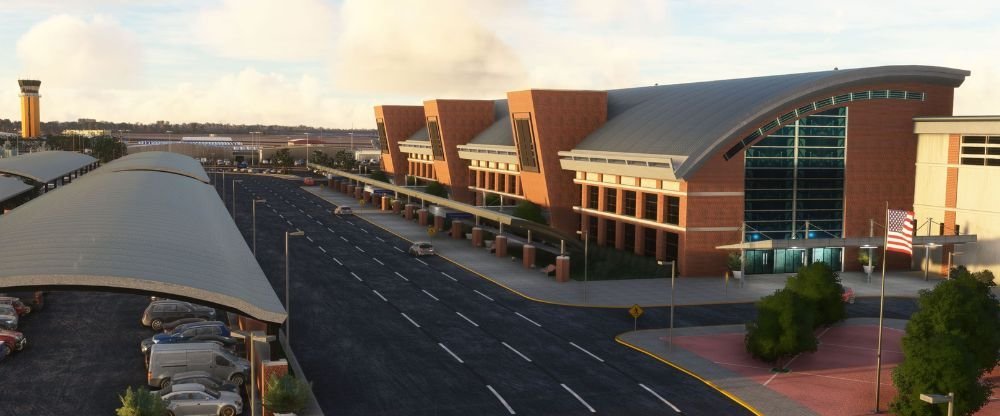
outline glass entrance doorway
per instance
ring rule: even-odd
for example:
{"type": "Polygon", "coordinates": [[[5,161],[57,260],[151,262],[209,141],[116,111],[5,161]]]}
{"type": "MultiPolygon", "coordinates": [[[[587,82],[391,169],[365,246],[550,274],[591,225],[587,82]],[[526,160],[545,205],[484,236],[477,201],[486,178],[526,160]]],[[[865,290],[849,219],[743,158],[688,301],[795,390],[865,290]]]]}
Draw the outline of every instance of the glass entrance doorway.
{"type": "Polygon", "coordinates": [[[828,248],[796,249],[756,250],[749,250],[745,251],[746,260],[745,265],[746,274],[776,274],[795,273],[804,265],[814,262],[822,262],[827,264],[835,271],[842,271],[842,257],[843,249],[839,247],[828,248]]]}

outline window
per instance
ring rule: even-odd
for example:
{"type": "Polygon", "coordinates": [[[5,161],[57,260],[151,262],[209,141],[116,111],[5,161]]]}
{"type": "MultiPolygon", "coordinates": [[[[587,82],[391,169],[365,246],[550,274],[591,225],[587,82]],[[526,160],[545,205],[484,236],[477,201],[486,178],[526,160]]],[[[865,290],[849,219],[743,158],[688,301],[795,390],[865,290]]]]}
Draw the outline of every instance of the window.
{"type": "Polygon", "coordinates": [[[651,257],[655,256],[656,252],[656,230],[651,228],[643,228],[644,237],[643,235],[644,242],[643,253],[646,256],[651,257]]]}
{"type": "Polygon", "coordinates": [[[379,139],[381,146],[381,153],[386,154],[384,153],[389,153],[389,147],[388,147],[386,131],[383,119],[379,118],[377,120],[377,130],[379,139]]]}
{"type": "Polygon", "coordinates": [[[673,233],[669,232],[664,232],[665,236],[665,260],[670,261],[676,261],[678,258],[678,254],[679,238],[678,234],[673,233]]]}
{"type": "Polygon", "coordinates": [[[623,249],[626,251],[634,252],[635,247],[636,229],[634,224],[622,222],[623,232],[624,238],[623,245],[623,249]]]}
{"type": "Polygon", "coordinates": [[[605,191],[605,207],[604,211],[610,213],[617,213],[617,189],[611,188],[607,188],[605,191]]]}
{"type": "Polygon", "coordinates": [[[532,128],[530,118],[530,114],[526,114],[523,118],[513,118],[515,138],[518,154],[522,170],[533,172],[538,172],[537,155],[533,138],[532,128]]]}
{"type": "Polygon", "coordinates": [[[643,193],[644,205],[644,213],[643,218],[654,221],[657,220],[658,208],[658,194],[643,193]]]}
{"type": "Polygon", "coordinates": [[[606,225],[605,230],[606,232],[605,237],[605,245],[613,247],[615,246],[616,234],[616,222],[612,220],[605,220],[606,225]]]}
{"type": "Polygon", "coordinates": [[[588,186],[588,193],[587,208],[593,209],[595,210],[599,209],[599,187],[595,186],[588,186]]]}
{"type": "Polygon", "coordinates": [[[637,208],[636,203],[636,191],[623,190],[624,205],[623,210],[624,215],[632,216],[636,215],[637,208]]]}
{"type": "Polygon", "coordinates": [[[229,367],[231,365],[229,361],[224,357],[220,355],[215,357],[215,364],[219,366],[225,367],[229,367]]]}
{"type": "Polygon", "coordinates": [[[434,160],[445,160],[440,128],[436,117],[428,117],[427,126],[432,153],[434,160]]]}
{"type": "Polygon", "coordinates": [[[960,163],[963,165],[984,166],[1000,166],[1000,136],[963,136],[961,142],[961,154],[960,163]]]}
{"type": "Polygon", "coordinates": [[[667,206],[667,210],[665,214],[665,222],[669,224],[673,224],[675,225],[679,224],[679,197],[667,196],[666,199],[667,206]]]}
{"type": "Polygon", "coordinates": [[[596,238],[598,231],[598,217],[588,216],[588,234],[587,238],[596,238]]]}

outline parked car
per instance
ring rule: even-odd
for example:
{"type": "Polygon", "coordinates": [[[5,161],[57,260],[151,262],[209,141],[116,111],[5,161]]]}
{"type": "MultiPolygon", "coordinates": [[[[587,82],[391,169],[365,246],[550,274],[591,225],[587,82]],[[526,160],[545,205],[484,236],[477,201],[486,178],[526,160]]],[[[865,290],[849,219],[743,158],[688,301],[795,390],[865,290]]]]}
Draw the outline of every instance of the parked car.
{"type": "Polygon", "coordinates": [[[13,330],[17,330],[19,323],[19,318],[14,308],[7,305],[0,305],[0,329],[13,330]]]}
{"type": "Polygon", "coordinates": [[[162,398],[166,405],[168,415],[173,416],[234,416],[242,413],[243,409],[242,399],[239,394],[227,391],[220,391],[196,383],[178,384],[155,392],[162,398]]]}
{"type": "Polygon", "coordinates": [[[0,341],[0,361],[3,361],[10,353],[10,347],[8,347],[5,341],[0,341]]]}
{"type": "Polygon", "coordinates": [[[29,314],[32,310],[31,306],[24,304],[20,298],[14,297],[4,296],[0,296],[0,304],[8,305],[13,307],[19,316],[23,316],[29,314]]]}
{"type": "Polygon", "coordinates": [[[4,342],[11,350],[20,351],[26,347],[27,343],[26,337],[20,332],[9,330],[4,330],[0,329],[0,342],[4,342]]]}
{"type": "Polygon", "coordinates": [[[174,386],[182,384],[199,384],[212,389],[222,391],[238,392],[238,386],[226,380],[221,379],[210,374],[204,371],[192,371],[174,374],[172,383],[174,386]]]}
{"type": "Polygon", "coordinates": [[[334,209],[334,214],[337,215],[352,215],[353,213],[351,207],[345,206],[340,206],[334,209]]]}
{"type": "Polygon", "coordinates": [[[177,327],[184,324],[190,323],[203,322],[208,321],[204,318],[184,318],[173,321],[163,323],[162,326],[164,332],[171,332],[177,327]]]}
{"type": "Polygon", "coordinates": [[[170,300],[157,300],[149,304],[143,314],[141,321],[142,325],[148,326],[157,331],[161,330],[164,322],[169,322],[185,318],[203,318],[207,320],[214,320],[216,316],[216,312],[214,308],[197,305],[182,301],[170,300]]]}
{"type": "Polygon", "coordinates": [[[148,352],[152,345],[176,343],[191,342],[197,337],[209,335],[213,336],[228,337],[231,335],[229,330],[222,321],[204,321],[179,325],[172,332],[157,334],[152,337],[145,339],[141,342],[141,351],[144,355],[148,352]]]}
{"type": "Polygon", "coordinates": [[[242,385],[246,380],[250,370],[249,360],[236,356],[218,344],[210,342],[193,342],[174,344],[156,344],[152,346],[147,374],[147,382],[149,386],[164,388],[170,386],[172,378],[175,374],[192,371],[205,371],[212,375],[229,381],[237,385],[242,385]]]}
{"type": "Polygon", "coordinates": [[[435,255],[435,250],[432,244],[428,242],[414,242],[409,249],[409,254],[419,257],[422,256],[431,256],[435,255]]]}

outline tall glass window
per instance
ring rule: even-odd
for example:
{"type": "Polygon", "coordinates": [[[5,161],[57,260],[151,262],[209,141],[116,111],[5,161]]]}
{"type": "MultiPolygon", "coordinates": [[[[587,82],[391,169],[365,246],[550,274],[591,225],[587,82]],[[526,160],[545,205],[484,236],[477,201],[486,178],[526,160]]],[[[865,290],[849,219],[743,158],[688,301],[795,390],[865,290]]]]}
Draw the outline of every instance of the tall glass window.
{"type": "Polygon", "coordinates": [[[746,240],[805,238],[806,222],[809,222],[810,238],[842,237],[843,227],[843,192],[846,143],[847,107],[840,107],[805,117],[776,131],[746,150],[745,185],[745,220],[747,224],[746,240]]]}
{"type": "Polygon", "coordinates": [[[623,195],[624,199],[623,214],[629,216],[635,216],[637,211],[636,200],[636,191],[623,190],[623,195]]]}
{"type": "Polygon", "coordinates": [[[657,218],[658,210],[658,195],[656,194],[644,193],[643,196],[645,208],[644,209],[644,218],[648,220],[653,220],[654,222],[657,218]]]}
{"type": "Polygon", "coordinates": [[[598,210],[599,208],[599,187],[595,186],[588,186],[588,191],[587,208],[598,210]]]}
{"type": "Polygon", "coordinates": [[[427,126],[432,153],[434,160],[445,160],[443,147],[440,128],[436,117],[428,117],[427,122],[427,126]]]}
{"type": "Polygon", "coordinates": [[[605,205],[604,212],[613,213],[617,213],[617,189],[613,188],[605,188],[605,205]]]}
{"type": "Polygon", "coordinates": [[[380,143],[381,147],[381,153],[385,154],[389,153],[389,149],[387,141],[387,136],[385,126],[383,119],[379,118],[377,121],[377,130],[380,143]]]}

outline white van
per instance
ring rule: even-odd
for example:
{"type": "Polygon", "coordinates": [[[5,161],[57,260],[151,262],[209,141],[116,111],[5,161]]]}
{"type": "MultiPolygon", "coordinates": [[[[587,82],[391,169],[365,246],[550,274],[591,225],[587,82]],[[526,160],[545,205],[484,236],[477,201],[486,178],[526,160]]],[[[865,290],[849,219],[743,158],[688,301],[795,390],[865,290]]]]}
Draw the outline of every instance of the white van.
{"type": "Polygon", "coordinates": [[[192,371],[204,371],[216,377],[230,381],[237,385],[242,385],[248,377],[250,369],[248,360],[236,356],[215,342],[195,342],[197,343],[154,344],[151,349],[147,378],[148,385],[163,388],[171,385],[171,377],[177,373],[192,371]]]}

